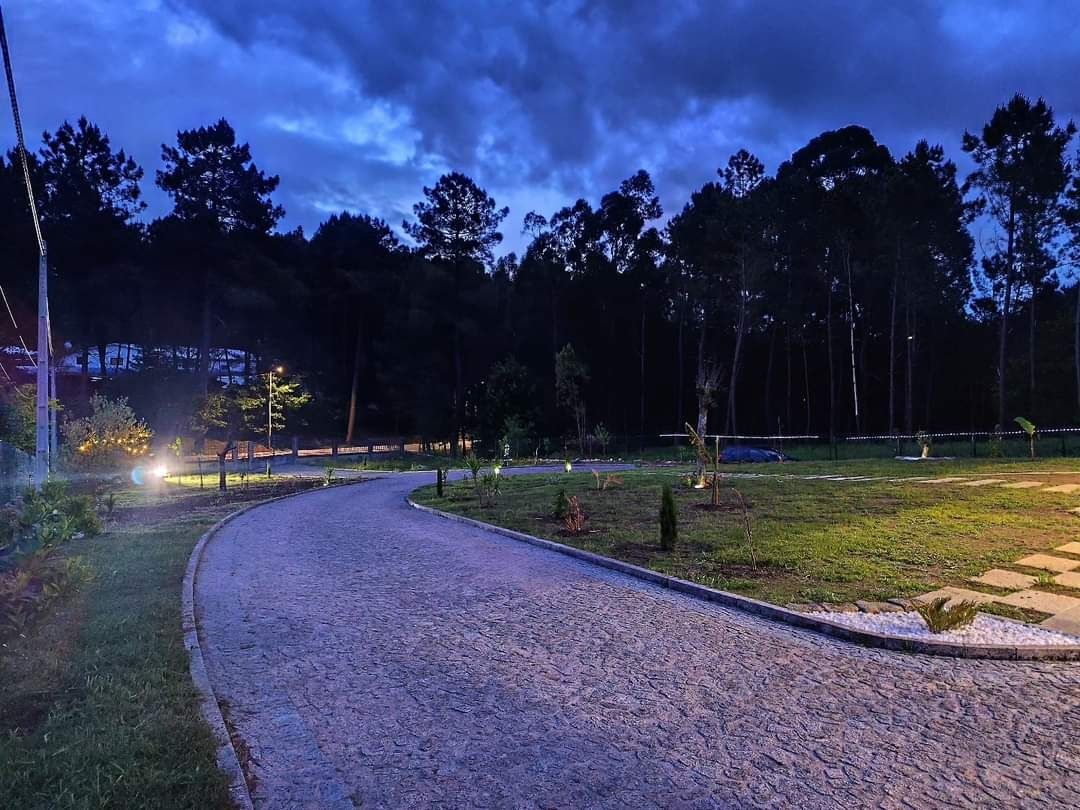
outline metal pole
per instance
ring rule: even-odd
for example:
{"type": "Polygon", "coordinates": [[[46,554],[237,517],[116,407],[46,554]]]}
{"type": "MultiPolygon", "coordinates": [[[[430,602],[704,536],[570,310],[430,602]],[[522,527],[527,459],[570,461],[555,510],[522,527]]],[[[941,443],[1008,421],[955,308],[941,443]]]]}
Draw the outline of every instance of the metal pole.
{"type": "Polygon", "coordinates": [[[36,444],[34,480],[38,490],[48,477],[49,471],[49,387],[50,380],[49,369],[49,333],[47,297],[47,256],[43,250],[39,258],[37,357],[36,392],[36,444]]]}
{"type": "Polygon", "coordinates": [[[272,368],[268,373],[269,377],[268,410],[267,434],[269,455],[267,460],[266,473],[269,478],[271,473],[271,467],[273,459],[272,438],[272,408],[273,386],[274,372],[272,368]]]}

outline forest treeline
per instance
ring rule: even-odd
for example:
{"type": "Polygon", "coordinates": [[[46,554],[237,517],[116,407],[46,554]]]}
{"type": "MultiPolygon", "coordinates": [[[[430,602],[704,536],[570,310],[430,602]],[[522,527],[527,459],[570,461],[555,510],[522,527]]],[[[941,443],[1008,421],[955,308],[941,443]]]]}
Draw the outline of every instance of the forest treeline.
{"type": "MultiPolygon", "coordinates": [[[[48,244],[54,341],[71,347],[88,375],[91,356],[118,342],[143,346],[141,370],[95,384],[127,397],[166,436],[192,430],[192,416],[219,383],[209,372],[215,348],[243,350],[249,375],[281,365],[313,395],[290,426],[328,439],[404,433],[444,440],[473,436],[490,447],[508,437],[523,450],[539,438],[583,440],[591,432],[652,435],[695,423],[701,432],[835,435],[959,429],[991,430],[1022,414],[1039,424],[1075,424],[1080,416],[1080,289],[1074,270],[1080,249],[1080,185],[1071,122],[1058,122],[1048,104],[1018,95],[994,111],[984,127],[957,138],[974,170],[962,177],[943,146],[920,142],[896,156],[859,125],[823,132],[769,174],[750,151],[737,151],[677,212],[663,211],[649,174],[639,170],[594,203],[581,199],[556,212],[530,212],[520,226],[529,239],[522,255],[495,256],[509,213],[468,176],[450,172],[421,193],[400,238],[390,224],[360,212],[332,215],[311,234],[278,231],[284,211],[273,201],[279,178],[265,172],[225,120],[176,134],[152,179],[174,202],[167,216],[144,222],[144,170],[85,117],[47,134],[30,167],[48,244]],[[176,347],[193,347],[194,364],[180,363],[176,347]]],[[[0,167],[2,282],[24,331],[34,318],[36,252],[20,166],[12,153],[0,167]]],[[[73,415],[85,408],[81,394],[62,404],[73,415]]],[[[9,345],[18,343],[10,323],[0,331],[9,345]]]]}

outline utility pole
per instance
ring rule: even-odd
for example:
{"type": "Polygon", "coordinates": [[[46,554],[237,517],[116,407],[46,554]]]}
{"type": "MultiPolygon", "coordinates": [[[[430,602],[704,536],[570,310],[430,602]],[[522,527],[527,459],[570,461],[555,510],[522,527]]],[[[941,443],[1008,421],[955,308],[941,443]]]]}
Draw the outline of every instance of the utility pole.
{"type": "Polygon", "coordinates": [[[0,48],[2,52],[6,79],[16,134],[18,151],[39,253],[38,278],[38,314],[36,374],[36,443],[34,475],[34,486],[39,489],[47,478],[50,470],[50,419],[51,347],[47,285],[47,252],[32,186],[17,98],[12,66],[3,16],[0,11],[0,48]]]}
{"type": "Polygon", "coordinates": [[[41,485],[47,480],[50,469],[50,426],[49,403],[50,382],[49,323],[47,281],[47,255],[43,247],[39,257],[38,274],[38,311],[36,389],[36,445],[34,475],[35,487],[40,489],[41,485]]]}

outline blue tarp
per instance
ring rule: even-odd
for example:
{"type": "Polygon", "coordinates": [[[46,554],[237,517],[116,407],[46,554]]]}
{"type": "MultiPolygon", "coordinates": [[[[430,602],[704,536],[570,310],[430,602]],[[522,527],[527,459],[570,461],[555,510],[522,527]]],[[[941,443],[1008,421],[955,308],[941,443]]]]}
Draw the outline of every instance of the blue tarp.
{"type": "Polygon", "coordinates": [[[721,462],[726,464],[731,463],[749,463],[789,461],[791,459],[781,452],[768,448],[740,446],[725,447],[721,452],[721,462]]]}

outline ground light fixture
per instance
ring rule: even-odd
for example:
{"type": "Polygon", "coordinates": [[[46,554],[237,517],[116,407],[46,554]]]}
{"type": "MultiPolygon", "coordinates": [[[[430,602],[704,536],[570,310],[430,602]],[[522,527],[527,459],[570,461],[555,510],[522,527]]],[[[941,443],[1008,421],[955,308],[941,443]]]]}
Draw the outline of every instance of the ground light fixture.
{"type": "Polygon", "coordinates": [[[566,473],[570,473],[572,470],[572,466],[571,461],[567,459],[564,463],[564,469],[566,473]]]}
{"type": "Polygon", "coordinates": [[[501,463],[494,464],[492,469],[493,473],[496,477],[500,475],[502,470],[502,466],[501,463]]]}

